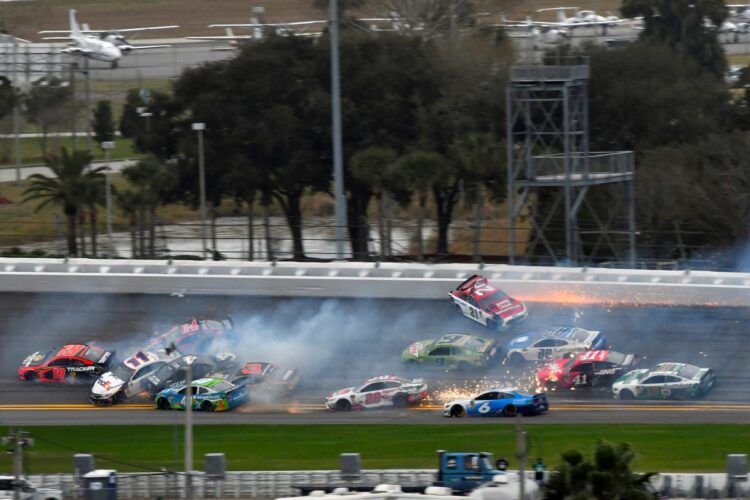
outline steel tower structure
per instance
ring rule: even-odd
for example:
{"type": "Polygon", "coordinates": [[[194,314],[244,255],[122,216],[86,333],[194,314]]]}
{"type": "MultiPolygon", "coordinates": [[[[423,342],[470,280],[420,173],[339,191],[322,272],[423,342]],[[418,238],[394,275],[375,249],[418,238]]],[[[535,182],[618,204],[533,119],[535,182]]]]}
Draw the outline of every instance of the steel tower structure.
{"type": "Polygon", "coordinates": [[[549,64],[512,66],[506,90],[507,183],[509,263],[517,263],[517,224],[528,219],[530,236],[521,260],[528,262],[537,256],[537,248],[541,246],[555,264],[588,265],[607,251],[607,260],[627,261],[634,266],[635,252],[635,229],[633,151],[589,152],[588,92],[590,71],[587,57],[563,57],[549,64]],[[592,204],[589,198],[604,186],[617,189],[619,195],[611,197],[611,204],[602,208],[602,203],[592,204]],[[549,238],[556,230],[549,224],[554,221],[564,227],[564,249],[549,238]],[[581,225],[578,220],[585,208],[586,226],[581,225]]]}

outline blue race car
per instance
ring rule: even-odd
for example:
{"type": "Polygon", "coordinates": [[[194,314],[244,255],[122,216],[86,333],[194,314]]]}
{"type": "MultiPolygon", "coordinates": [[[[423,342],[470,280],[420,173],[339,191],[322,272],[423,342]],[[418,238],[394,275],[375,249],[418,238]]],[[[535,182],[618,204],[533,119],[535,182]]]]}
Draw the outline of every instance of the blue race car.
{"type": "Polygon", "coordinates": [[[504,345],[503,349],[508,362],[517,366],[527,362],[543,361],[547,362],[566,357],[572,357],[581,352],[592,350],[606,349],[607,343],[606,339],[600,331],[591,331],[572,326],[555,325],[548,327],[540,333],[529,333],[515,337],[504,345]]]}
{"type": "MultiPolygon", "coordinates": [[[[228,411],[248,402],[250,398],[246,386],[237,386],[225,380],[216,378],[202,378],[191,383],[193,409],[203,411],[228,411]]],[[[185,396],[187,387],[183,384],[176,384],[159,392],[155,398],[156,409],[166,410],[173,409],[185,410],[185,396]]]]}
{"type": "Polygon", "coordinates": [[[485,391],[470,399],[452,401],[444,404],[444,416],[448,417],[479,416],[505,416],[512,417],[519,413],[523,415],[533,415],[546,412],[549,407],[545,394],[524,394],[515,388],[497,388],[485,391]]]}

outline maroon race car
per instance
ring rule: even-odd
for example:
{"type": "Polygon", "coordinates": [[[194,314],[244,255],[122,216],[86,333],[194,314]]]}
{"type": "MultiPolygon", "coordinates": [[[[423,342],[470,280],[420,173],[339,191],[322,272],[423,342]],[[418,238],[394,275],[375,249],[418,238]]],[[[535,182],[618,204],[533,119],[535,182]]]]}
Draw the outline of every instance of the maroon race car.
{"type": "Polygon", "coordinates": [[[228,317],[222,320],[204,319],[193,318],[180,325],[175,326],[165,332],[155,334],[141,350],[150,351],[175,347],[184,354],[202,354],[210,345],[213,340],[230,335],[233,331],[234,326],[231,318],[228,317]]]}
{"type": "Polygon", "coordinates": [[[68,381],[73,382],[82,379],[96,379],[103,373],[107,371],[114,353],[93,345],[79,344],[70,344],[59,348],[54,348],[45,354],[41,352],[36,352],[26,357],[18,371],[20,379],[27,381],[58,382],[68,381]]]}
{"type": "Polygon", "coordinates": [[[459,312],[477,322],[494,330],[503,329],[524,321],[529,314],[524,304],[498,289],[491,286],[487,278],[480,275],[473,275],[449,293],[454,305],[459,312]]]}
{"type": "Polygon", "coordinates": [[[624,354],[609,350],[594,350],[581,353],[572,358],[561,358],[541,367],[535,376],[540,387],[548,390],[563,389],[571,389],[587,387],[603,387],[609,389],[614,381],[623,374],[636,368],[640,360],[636,354],[624,354]]]}

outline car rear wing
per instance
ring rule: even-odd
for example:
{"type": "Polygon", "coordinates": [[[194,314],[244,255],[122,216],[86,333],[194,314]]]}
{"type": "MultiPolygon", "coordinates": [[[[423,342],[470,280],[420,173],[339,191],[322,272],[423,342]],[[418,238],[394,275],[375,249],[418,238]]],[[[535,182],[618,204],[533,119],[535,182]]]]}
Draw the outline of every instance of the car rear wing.
{"type": "Polygon", "coordinates": [[[700,382],[706,382],[713,378],[715,378],[715,374],[714,370],[709,368],[703,374],[700,378],[700,382]]]}
{"type": "Polygon", "coordinates": [[[480,275],[476,274],[474,275],[473,275],[456,287],[456,291],[462,291],[466,290],[470,288],[470,284],[478,278],[482,278],[480,275]]]}

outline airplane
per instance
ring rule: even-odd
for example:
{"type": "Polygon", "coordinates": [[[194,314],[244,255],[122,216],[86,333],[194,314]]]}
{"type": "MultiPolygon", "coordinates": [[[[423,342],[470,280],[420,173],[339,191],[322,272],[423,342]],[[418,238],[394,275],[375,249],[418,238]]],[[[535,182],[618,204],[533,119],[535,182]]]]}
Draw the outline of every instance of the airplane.
{"type": "Polygon", "coordinates": [[[188,36],[187,39],[196,40],[219,41],[228,41],[230,45],[230,49],[236,48],[238,42],[244,40],[259,40],[265,38],[270,31],[281,36],[310,36],[314,37],[321,36],[322,32],[318,31],[314,32],[296,31],[293,29],[300,26],[310,26],[318,24],[326,24],[329,20],[318,20],[300,21],[284,23],[263,23],[256,17],[250,17],[250,23],[230,24],[212,24],[207,27],[212,28],[223,28],[225,31],[225,35],[208,36],[188,36]],[[252,28],[251,34],[245,35],[238,35],[234,33],[233,28],[252,28]]]}
{"type": "Polygon", "coordinates": [[[501,24],[489,25],[496,27],[525,29],[526,33],[508,33],[508,37],[512,39],[529,39],[533,42],[532,46],[534,50],[538,50],[540,45],[559,45],[570,41],[570,35],[567,29],[559,27],[549,26],[542,26],[534,24],[535,22],[529,17],[524,21],[513,22],[507,21],[501,24]]]}
{"type": "Polygon", "coordinates": [[[48,30],[40,31],[39,34],[62,33],[68,33],[68,36],[62,36],[44,37],[45,40],[71,40],[70,47],[60,50],[63,54],[78,55],[92,59],[111,63],[111,68],[117,68],[119,60],[122,56],[136,50],[150,49],[170,47],[170,45],[133,45],[127,41],[122,33],[175,28],[179,26],[167,26],[149,27],[102,31],[92,30],[84,23],[84,29],[80,28],[76,20],[76,10],[70,9],[69,14],[70,30],[48,30]]]}
{"type": "Polygon", "coordinates": [[[606,32],[606,28],[615,26],[628,21],[613,15],[605,16],[598,15],[594,10],[579,10],[578,7],[553,7],[549,8],[538,9],[536,12],[557,11],[557,23],[539,23],[545,25],[554,25],[560,27],[573,29],[579,27],[601,27],[603,36],[606,32]],[[565,12],[570,10],[576,10],[574,16],[570,17],[565,17],[565,12]]]}

